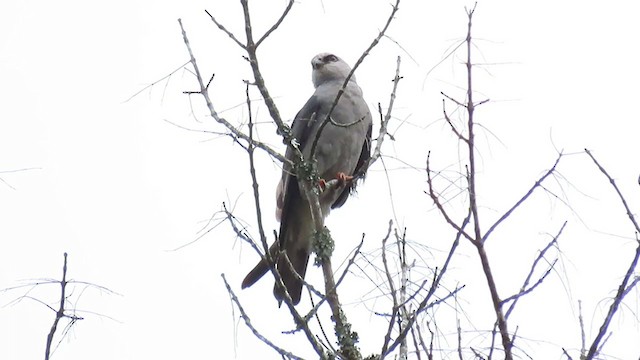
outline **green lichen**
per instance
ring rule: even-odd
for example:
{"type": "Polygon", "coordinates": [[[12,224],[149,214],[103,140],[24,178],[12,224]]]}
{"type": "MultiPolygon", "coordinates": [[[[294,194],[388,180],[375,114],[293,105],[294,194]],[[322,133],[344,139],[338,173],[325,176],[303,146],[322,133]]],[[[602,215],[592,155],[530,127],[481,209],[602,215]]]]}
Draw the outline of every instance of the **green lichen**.
{"type": "Polygon", "coordinates": [[[312,245],[312,249],[316,256],[314,263],[315,266],[320,266],[328,260],[331,256],[335,248],[335,244],[331,236],[330,232],[328,228],[324,227],[322,230],[314,233],[312,245]]]}
{"type": "Polygon", "coordinates": [[[336,324],[335,330],[338,340],[338,344],[340,348],[340,353],[345,359],[354,360],[362,360],[362,355],[360,354],[360,350],[356,345],[359,340],[357,332],[352,332],[351,328],[351,324],[347,320],[345,315],[341,309],[339,317],[341,317],[340,321],[335,322],[336,324]]]}
{"type": "Polygon", "coordinates": [[[315,159],[307,160],[303,159],[299,159],[299,160],[295,166],[295,173],[299,180],[300,181],[305,181],[318,182],[319,178],[317,170],[317,163],[315,159]]]}

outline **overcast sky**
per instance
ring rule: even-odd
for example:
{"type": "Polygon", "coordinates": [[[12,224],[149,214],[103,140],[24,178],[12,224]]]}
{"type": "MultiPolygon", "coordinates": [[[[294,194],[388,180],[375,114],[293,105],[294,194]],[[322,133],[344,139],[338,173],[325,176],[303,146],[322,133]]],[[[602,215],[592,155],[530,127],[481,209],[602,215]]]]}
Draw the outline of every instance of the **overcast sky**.
{"type": "MultiPolygon", "coordinates": [[[[69,277],[108,288],[118,294],[78,286],[72,295],[82,319],[60,344],[53,359],[278,359],[278,355],[252,336],[233,309],[220,275],[224,272],[258,327],[275,342],[301,356],[314,358],[303,336],[279,334],[294,327],[290,316],[271,296],[272,280],[266,278],[250,289],[239,291],[240,281],[258,258],[249,247],[237,240],[218,213],[224,201],[257,235],[246,154],[226,137],[191,130],[224,131],[208,115],[201,99],[181,93],[198,88],[191,73],[180,68],[189,60],[176,19],[182,19],[203,72],[216,75],[210,89],[216,109],[234,124],[246,123],[244,81],[253,78],[239,48],[209,21],[205,8],[243,39],[242,12],[238,1],[123,1],[98,4],[82,1],[7,1],[0,6],[0,288],[9,288],[47,278],[60,278],[64,251],[69,253],[69,277]]],[[[536,253],[567,220],[568,225],[560,241],[560,264],[536,294],[522,300],[512,318],[511,331],[518,327],[521,348],[535,359],[561,359],[564,346],[577,359],[580,342],[577,303],[582,300],[587,342],[594,336],[636,247],[632,227],[607,181],[580,150],[589,148],[614,177],[633,209],[640,209],[638,178],[640,171],[639,117],[636,108],[640,79],[638,41],[638,2],[478,1],[474,24],[477,99],[491,99],[478,110],[479,194],[486,227],[509,207],[553,164],[559,151],[567,153],[547,187],[559,197],[540,192],[498,232],[488,245],[502,297],[517,291],[536,253]]],[[[390,219],[407,233],[416,251],[417,277],[442,263],[453,237],[426,194],[426,152],[431,151],[432,166],[454,179],[465,167],[465,153],[442,118],[442,91],[464,101],[463,49],[450,53],[466,35],[465,1],[403,1],[388,34],[357,71],[357,79],[373,112],[388,101],[397,56],[402,56],[402,80],[390,129],[396,140],[383,144],[384,162],[377,162],[357,195],[329,217],[328,224],[337,243],[335,264],[341,264],[365,232],[365,250],[374,260],[390,219]]],[[[310,60],[316,53],[330,51],[353,64],[384,24],[390,10],[389,1],[322,1],[297,1],[286,21],[258,50],[263,74],[284,119],[291,119],[312,92],[310,60]]],[[[13,302],[30,288],[0,292],[0,359],[41,359],[54,312],[32,299],[13,302]]],[[[468,243],[462,245],[446,285],[467,284],[459,304],[469,343],[488,335],[493,317],[479,263],[468,243]]],[[[343,298],[366,355],[380,350],[384,321],[370,311],[388,311],[380,292],[359,272],[346,282],[343,298]]],[[[612,358],[635,359],[640,353],[637,291],[633,291],[613,323],[613,333],[603,352],[612,358]]],[[[281,174],[277,163],[260,153],[258,171],[267,233],[279,227],[273,214],[275,185],[281,174]]],[[[260,34],[278,17],[286,1],[253,1],[254,28],[260,34]]],[[[260,138],[279,149],[283,149],[256,90],[252,90],[260,138]]],[[[29,295],[55,307],[57,288],[52,285],[34,288],[29,295]]],[[[451,212],[463,214],[466,197],[449,189],[451,212]]],[[[456,319],[449,314],[440,320],[444,333],[454,328],[456,319]]],[[[310,267],[308,279],[321,288],[320,271],[310,267]]],[[[463,115],[447,104],[460,125],[463,115]]],[[[441,342],[439,347],[455,349],[455,343],[441,342]]]]}

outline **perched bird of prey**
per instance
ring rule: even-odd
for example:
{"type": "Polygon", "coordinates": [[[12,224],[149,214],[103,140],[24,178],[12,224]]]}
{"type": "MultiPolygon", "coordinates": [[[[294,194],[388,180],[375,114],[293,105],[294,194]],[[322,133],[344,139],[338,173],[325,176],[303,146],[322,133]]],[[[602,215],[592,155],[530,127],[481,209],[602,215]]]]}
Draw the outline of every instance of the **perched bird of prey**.
{"type": "MultiPolygon", "coordinates": [[[[352,176],[360,171],[367,163],[370,156],[372,117],[368,107],[362,96],[362,91],[352,76],[337,104],[330,114],[330,120],[320,133],[314,154],[317,162],[317,170],[322,182],[337,179],[339,186],[331,191],[326,191],[320,195],[320,205],[323,217],[327,216],[330,210],[343,205],[351,192],[355,189],[356,181],[352,176]]],[[[276,216],[281,223],[278,241],[273,244],[269,250],[272,257],[294,304],[299,303],[303,284],[291,270],[283,256],[278,257],[279,250],[284,250],[297,273],[304,279],[311,250],[314,228],[309,205],[290,165],[284,164],[282,177],[277,188],[277,203],[276,216]]],[[[338,57],[329,53],[321,53],[312,58],[312,80],[316,91],[297,114],[292,124],[292,132],[306,161],[310,158],[312,145],[318,135],[318,131],[328,114],[351,69],[348,64],[338,57]]],[[[242,284],[242,289],[251,286],[269,270],[266,261],[260,261],[245,278],[242,284]]],[[[294,150],[289,145],[285,155],[287,159],[294,161],[294,150]]],[[[284,299],[284,295],[274,287],[274,294],[279,303],[284,299]]]]}

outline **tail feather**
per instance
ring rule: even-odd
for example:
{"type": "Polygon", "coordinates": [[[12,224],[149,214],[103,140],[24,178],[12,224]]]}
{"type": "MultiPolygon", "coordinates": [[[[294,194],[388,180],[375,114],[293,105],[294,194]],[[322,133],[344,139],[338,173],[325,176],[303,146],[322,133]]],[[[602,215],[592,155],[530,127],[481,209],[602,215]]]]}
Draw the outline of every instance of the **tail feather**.
{"type": "MultiPolygon", "coordinates": [[[[286,259],[280,258],[277,264],[278,269],[287,290],[292,299],[292,303],[295,305],[300,302],[303,284],[302,280],[305,276],[310,252],[301,249],[291,254],[287,250],[287,256],[292,265],[287,264],[286,259]],[[299,275],[301,279],[298,278],[291,268],[299,275]]],[[[285,297],[282,291],[279,290],[277,286],[274,285],[274,295],[280,304],[285,297]]]]}
{"type": "MultiPolygon", "coordinates": [[[[278,240],[270,247],[269,252],[276,263],[276,267],[290,296],[294,305],[300,302],[303,284],[300,279],[304,279],[311,250],[311,241],[313,230],[313,224],[308,203],[301,198],[296,185],[289,189],[283,209],[278,240]],[[290,266],[284,256],[279,256],[280,248],[284,250],[291,264],[290,266]]],[[[242,283],[242,288],[247,288],[256,282],[270,270],[266,260],[261,260],[247,275],[242,283]]],[[[280,304],[285,297],[283,291],[274,286],[274,295],[280,304]]]]}
{"type": "MultiPolygon", "coordinates": [[[[256,266],[247,274],[242,283],[241,288],[243,289],[251,286],[255,283],[267,273],[269,269],[267,262],[264,260],[260,260],[256,266]]],[[[269,249],[269,253],[272,259],[275,259],[278,253],[279,243],[277,240],[269,249]]]]}

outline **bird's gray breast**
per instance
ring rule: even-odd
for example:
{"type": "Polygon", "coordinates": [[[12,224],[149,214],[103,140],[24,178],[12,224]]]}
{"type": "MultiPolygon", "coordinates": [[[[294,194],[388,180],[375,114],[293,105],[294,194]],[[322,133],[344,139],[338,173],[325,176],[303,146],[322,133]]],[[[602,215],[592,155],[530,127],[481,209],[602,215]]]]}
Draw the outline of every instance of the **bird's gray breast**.
{"type": "MultiPolygon", "coordinates": [[[[360,88],[354,83],[350,83],[331,112],[332,105],[342,85],[331,84],[325,88],[319,87],[315,93],[322,105],[316,115],[316,122],[318,126],[313,136],[317,136],[317,130],[330,112],[331,122],[326,125],[320,134],[315,155],[317,162],[317,168],[320,176],[327,180],[335,178],[336,174],[341,172],[351,176],[356,167],[371,119],[368,108],[362,97],[360,88]]],[[[314,139],[309,139],[311,144],[314,139]]]]}

